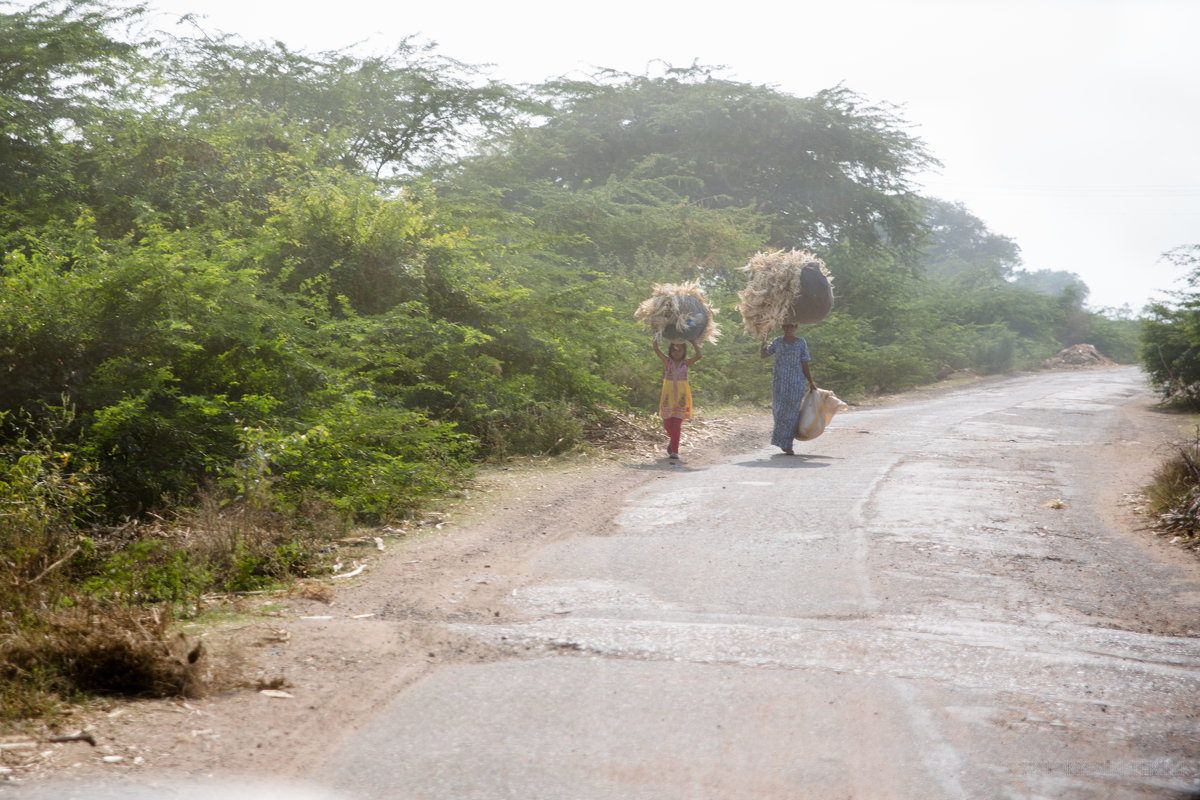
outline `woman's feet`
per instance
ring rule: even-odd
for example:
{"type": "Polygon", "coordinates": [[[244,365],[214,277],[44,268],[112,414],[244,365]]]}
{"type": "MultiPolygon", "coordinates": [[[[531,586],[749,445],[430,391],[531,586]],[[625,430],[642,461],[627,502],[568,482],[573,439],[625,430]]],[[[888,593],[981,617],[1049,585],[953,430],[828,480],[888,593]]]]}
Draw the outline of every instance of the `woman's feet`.
{"type": "Polygon", "coordinates": [[[677,459],[679,457],[678,453],[670,450],[668,450],[668,457],[677,459]]]}
{"type": "Polygon", "coordinates": [[[795,455],[794,450],[789,448],[781,448],[783,454],[788,455],[790,456],[795,455]]]}

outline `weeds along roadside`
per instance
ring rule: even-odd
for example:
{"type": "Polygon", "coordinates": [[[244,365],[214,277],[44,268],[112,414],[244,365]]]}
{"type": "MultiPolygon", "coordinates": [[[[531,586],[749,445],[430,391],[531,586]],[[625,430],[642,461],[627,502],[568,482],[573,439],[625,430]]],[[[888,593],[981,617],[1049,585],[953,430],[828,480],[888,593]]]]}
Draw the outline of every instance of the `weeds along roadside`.
{"type": "Polygon", "coordinates": [[[167,516],[147,514],[119,525],[81,525],[92,498],[91,473],[50,436],[28,435],[0,451],[0,731],[52,713],[63,705],[99,696],[195,697],[237,678],[222,674],[197,644],[178,632],[179,623],[202,614],[206,598],[278,589],[310,577],[326,574],[353,522],[324,502],[296,503],[283,510],[272,510],[261,498],[232,500],[217,490],[203,492],[193,504],[167,516]]]}
{"type": "MultiPolygon", "coordinates": [[[[337,560],[354,555],[355,547],[375,545],[343,505],[320,500],[280,502],[260,480],[267,470],[253,468],[257,491],[233,493],[220,487],[204,492],[187,506],[168,514],[146,514],[118,525],[80,525],[94,501],[93,475],[51,430],[39,434],[31,431],[0,450],[0,730],[19,727],[31,719],[50,718],[65,706],[101,696],[193,697],[240,682],[180,630],[222,608],[223,601],[247,594],[298,591],[319,600],[337,560]]],[[[612,410],[568,432],[557,428],[534,444],[548,456],[581,449],[621,450],[658,442],[656,420],[612,410]]],[[[452,498],[473,474],[462,470],[434,484],[441,491],[411,492],[394,521],[434,515],[444,499],[452,498]]],[[[512,438],[513,431],[499,429],[492,435],[512,438]]]]}
{"type": "MultiPolygon", "coordinates": [[[[79,530],[60,506],[39,503],[28,494],[35,489],[36,470],[31,468],[17,481],[3,481],[4,505],[9,512],[0,517],[0,556],[3,560],[0,600],[0,726],[47,715],[63,704],[96,696],[195,697],[226,684],[233,676],[220,675],[196,641],[179,634],[177,623],[202,614],[206,596],[263,590],[327,571],[329,542],[345,530],[335,519],[303,526],[245,505],[219,503],[211,497],[174,518],[132,522],[118,528],[79,530]]],[[[39,477],[43,488],[58,482],[53,469],[39,477]]]]}
{"type": "Polygon", "coordinates": [[[1194,414],[1189,418],[1192,429],[1190,438],[1180,440],[1170,447],[1168,454],[1148,485],[1143,487],[1144,509],[1150,520],[1151,526],[1162,536],[1169,537],[1171,542],[1200,554],[1200,419],[1194,414]]]}

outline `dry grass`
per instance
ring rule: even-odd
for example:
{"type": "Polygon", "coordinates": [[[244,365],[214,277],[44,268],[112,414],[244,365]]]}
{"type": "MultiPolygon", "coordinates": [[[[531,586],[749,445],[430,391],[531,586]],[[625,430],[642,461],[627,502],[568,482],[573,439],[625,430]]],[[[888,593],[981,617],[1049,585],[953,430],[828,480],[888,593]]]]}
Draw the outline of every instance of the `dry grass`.
{"type": "Polygon", "coordinates": [[[821,321],[832,309],[831,276],[822,260],[809,251],[795,250],[759,252],[741,269],[750,275],[747,286],[739,295],[738,310],[742,317],[746,332],[754,338],[768,337],[774,329],[785,323],[811,324],[821,321]]]}
{"type": "Polygon", "coordinates": [[[720,330],[715,320],[716,309],[712,308],[700,286],[692,281],[679,284],[654,284],[652,296],[641,303],[634,313],[634,317],[653,333],[671,339],[685,339],[691,341],[713,343],[719,338],[720,330]],[[687,336],[675,336],[680,332],[692,330],[687,336]]]}
{"type": "Polygon", "coordinates": [[[332,604],[336,596],[336,591],[331,587],[325,584],[312,581],[303,581],[298,584],[289,591],[289,593],[301,598],[321,602],[327,604],[332,604]]]}
{"type": "Polygon", "coordinates": [[[0,705],[7,719],[38,716],[51,709],[59,699],[87,695],[111,695],[157,697],[177,696],[195,697],[203,694],[208,683],[203,646],[172,629],[172,617],[161,609],[106,605],[82,600],[80,605],[47,615],[40,623],[7,633],[0,642],[0,705]]]}
{"type": "Polygon", "coordinates": [[[1173,534],[1188,542],[1200,541],[1200,439],[1177,446],[1175,455],[1166,460],[1157,471],[1150,485],[1146,487],[1144,492],[1147,502],[1147,512],[1153,517],[1155,527],[1164,533],[1173,534]]]}
{"type": "MultiPolygon", "coordinates": [[[[196,508],[181,512],[172,519],[153,516],[112,528],[83,531],[63,529],[50,536],[17,538],[17,532],[6,533],[0,560],[0,632],[0,723],[46,716],[65,700],[99,695],[196,697],[211,686],[231,685],[239,680],[202,648],[178,632],[177,618],[192,616],[208,606],[247,594],[257,594],[321,570],[324,554],[345,528],[310,510],[310,524],[299,530],[274,513],[243,504],[224,504],[209,497],[196,508]]],[[[299,584],[305,596],[329,602],[333,592],[314,581],[299,584]]]]}
{"type": "Polygon", "coordinates": [[[1172,454],[1165,459],[1156,472],[1152,480],[1140,493],[1130,496],[1138,504],[1142,513],[1150,519],[1150,524],[1160,535],[1170,537],[1171,542],[1200,553],[1200,425],[1192,441],[1183,441],[1174,445],[1172,454]]]}
{"type": "Polygon", "coordinates": [[[584,427],[584,439],[589,445],[618,452],[636,450],[661,439],[662,431],[657,417],[625,413],[612,409],[605,409],[603,418],[590,421],[584,427]]]}

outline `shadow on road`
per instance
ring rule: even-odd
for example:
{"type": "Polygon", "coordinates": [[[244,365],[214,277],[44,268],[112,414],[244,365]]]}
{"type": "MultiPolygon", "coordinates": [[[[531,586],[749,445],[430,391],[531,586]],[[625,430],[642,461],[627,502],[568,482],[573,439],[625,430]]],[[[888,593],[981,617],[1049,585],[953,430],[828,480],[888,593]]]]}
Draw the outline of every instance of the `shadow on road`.
{"type": "Polygon", "coordinates": [[[752,467],[791,468],[817,468],[830,466],[826,462],[834,460],[834,457],[811,454],[798,454],[790,456],[782,453],[778,453],[767,457],[763,457],[747,461],[735,462],[735,466],[752,467]]]}
{"type": "Polygon", "coordinates": [[[646,471],[672,471],[695,472],[700,471],[705,468],[686,464],[683,460],[673,460],[663,459],[656,462],[644,463],[628,463],[623,465],[630,469],[646,471]]]}

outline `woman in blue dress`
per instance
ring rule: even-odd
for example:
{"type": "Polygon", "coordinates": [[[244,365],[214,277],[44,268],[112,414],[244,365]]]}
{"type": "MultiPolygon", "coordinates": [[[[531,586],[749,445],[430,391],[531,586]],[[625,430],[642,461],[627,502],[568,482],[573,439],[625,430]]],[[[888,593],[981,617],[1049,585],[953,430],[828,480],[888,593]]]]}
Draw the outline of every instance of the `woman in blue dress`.
{"type": "Polygon", "coordinates": [[[801,403],[807,386],[813,384],[809,366],[810,358],[805,340],[795,336],[796,324],[782,324],[784,336],[776,338],[768,344],[766,337],[761,340],[760,357],[774,356],[772,394],[772,406],[774,422],[771,444],[778,447],[787,455],[794,455],[793,444],[799,420],[801,403]]]}

